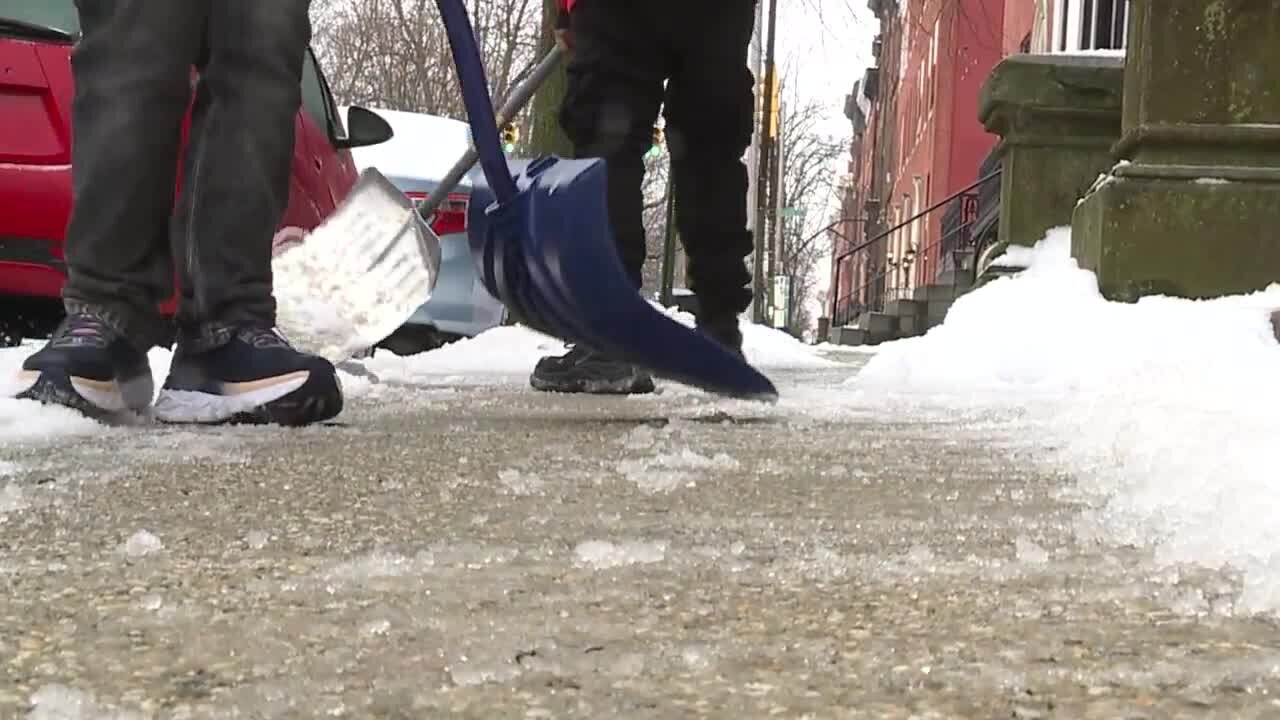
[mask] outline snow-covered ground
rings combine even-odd
[[[504,326],[486,332],[474,338],[465,339],[428,353],[402,358],[386,353],[380,353],[362,364],[384,381],[411,383],[484,384],[498,382],[526,383],[529,374],[541,356],[565,352],[565,346],[557,340],[520,326]],[[814,347],[806,345],[784,333],[744,321],[742,325],[744,336],[744,351],[750,362],[763,370],[838,368],[840,363],[822,358]],[[672,309],[667,314],[691,327],[695,321],[691,315]],[[366,384],[354,380],[363,389]]]
[[[1280,611],[1280,479],[1275,448],[1280,432],[1280,349],[1270,323],[1270,311],[1280,307],[1280,284],[1254,294],[1204,301],[1151,297],[1134,304],[1109,303],[1100,296],[1094,275],[1079,268],[1070,256],[1070,231],[1059,228],[1018,261],[1030,267],[1016,277],[1001,279],[956,301],[945,324],[923,337],[887,344],[846,387],[867,401],[999,409],[1039,457],[1077,481],[1075,488],[1097,508],[1079,518],[1080,539],[1154,546],[1157,561],[1174,566],[1182,563],[1229,568],[1242,573],[1244,591],[1237,609]]]
[[[1014,450],[1063,473],[1063,493],[1092,507],[1077,518],[1075,530],[1081,541],[1153,547],[1159,564],[1229,567],[1242,575],[1244,592],[1237,610],[1280,611],[1280,487],[1273,466],[1280,429],[1280,346],[1273,337],[1269,314],[1280,305],[1280,286],[1251,295],[1199,302],[1151,297],[1134,304],[1107,303],[1099,294],[1093,274],[1080,270],[1069,256],[1069,232],[1057,229],[1033,250],[1014,258],[1028,269],[959,299],[945,323],[925,336],[870,349],[813,348],[773,330],[746,324],[746,353],[761,369],[808,373],[813,382],[789,387],[773,415],[830,422],[855,415],[890,421],[961,412],[985,418],[992,433],[1017,438]],[[343,374],[352,398],[392,397],[404,386],[523,385],[538,356],[562,350],[560,343],[520,327],[504,327],[417,357],[400,358],[383,352],[362,364],[374,376]],[[0,399],[0,476],[5,475],[4,444],[51,442],[102,430],[66,411]],[[9,376],[30,348],[0,351],[0,376]],[[873,355],[861,373],[835,361],[841,352]],[[168,353],[151,354],[158,383],[167,369]],[[667,385],[667,392],[694,392]]]
[[[384,351],[356,364],[373,374],[341,372],[347,397],[353,399],[390,392],[403,385],[439,386],[527,384],[528,375],[541,356],[565,352],[562,342],[520,326],[504,326],[424,354],[402,358]],[[0,349],[0,461],[4,443],[49,441],[101,431],[101,426],[67,410],[7,399],[4,390],[26,356],[40,346],[34,340],[18,348]],[[838,368],[840,364],[820,356],[814,349],[781,332],[743,322],[744,350],[751,362],[763,370]],[[172,356],[166,349],[153,349],[149,355],[157,390],[163,382]],[[671,309],[671,317],[692,326],[693,316]]]

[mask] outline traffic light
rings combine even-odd
[[[776,139],[778,134],[780,115],[780,83],[774,68],[770,67],[766,71],[765,76],[762,80],[761,94],[764,99],[763,112],[768,114],[769,120],[769,139]]]
[[[502,127],[501,135],[502,145],[505,152],[510,153],[514,152],[519,139],[519,128],[513,123],[508,123]]]
[[[660,155],[665,142],[665,137],[663,128],[659,126],[655,125],[653,129],[652,144],[648,152],[649,157],[656,157]]]

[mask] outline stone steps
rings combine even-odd
[[[876,345],[889,341],[922,335],[943,322],[954,300],[973,288],[972,274],[964,271],[949,271],[940,275],[940,280],[948,281],[915,288],[910,299],[896,299],[887,303],[883,311],[861,313],[853,326],[833,327],[830,331],[830,343],[845,345]]]

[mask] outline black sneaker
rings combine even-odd
[[[583,346],[574,346],[566,355],[544,357],[538,362],[530,379],[531,387],[541,391],[571,393],[610,394],[643,394],[652,393],[655,387],[651,376],[632,365],[609,359]]]
[[[743,358],[743,338],[738,319],[735,315],[726,317],[699,318],[697,322],[697,329],[705,335],[717,341],[739,356]]]
[[[146,354],[96,317],[84,313],[66,316],[45,347],[25,359],[10,396],[69,407],[95,419],[107,419],[115,415],[146,410],[153,397],[154,383]]]
[[[325,359],[298,351],[272,330],[248,328],[237,332],[227,344],[204,353],[195,354],[184,352],[180,342],[175,353],[169,375],[156,402],[154,416],[163,422],[212,424],[227,423],[274,424],[296,426],[329,420],[340,413],[344,404],[341,386],[334,366]]]

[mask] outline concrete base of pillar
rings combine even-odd
[[[986,248],[977,264],[980,276],[991,261],[1011,245],[1031,246],[1043,238],[1048,229],[1068,224],[1078,200],[1098,178],[1114,164],[1112,147],[1120,137],[1124,70],[1124,61],[1120,57],[1055,55],[1014,55],[1001,62],[986,80],[980,102],[980,119],[987,130],[1003,138],[997,149],[1002,168],[998,241]]]
[[[1077,207],[1073,221],[1072,254],[1081,266],[1096,273],[1101,291],[1109,300],[1130,301],[1152,294],[1205,298],[1255,291],[1280,280],[1280,170],[1264,168],[1218,168],[1159,165],[1121,165]]]

